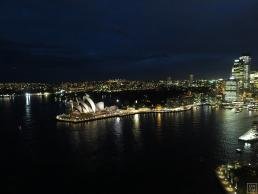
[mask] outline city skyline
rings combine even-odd
[[[226,77],[231,67],[232,60],[244,52],[250,52],[254,59],[258,58],[257,39],[257,12],[258,4],[256,0],[203,1],[194,0],[185,2],[177,0],[171,1],[164,0],[159,2],[149,1],[140,1],[120,2],[115,0],[107,1],[64,1],[58,0],[50,2],[39,0],[32,3],[22,3],[16,0],[10,1],[1,1],[0,12],[0,23],[2,27],[0,31],[0,50],[1,80],[28,81],[85,80],[121,78],[132,79],[159,79],[170,76],[180,80],[186,75],[191,74],[205,78],[213,78]],[[257,66],[256,61],[251,66]]]
[[[151,78],[145,78],[131,79],[127,77],[129,76],[122,77],[120,76],[108,78],[103,77],[98,79],[68,79],[58,80],[60,79],[52,80],[42,80],[38,79],[34,80],[17,80],[15,79],[11,81],[7,80],[0,80],[0,83],[31,83],[52,83],[73,82],[83,82],[102,81],[117,80],[138,81],[154,81],[165,80],[170,81],[168,80],[174,81],[179,80],[177,81],[192,80],[190,81],[191,83],[194,79],[197,80],[218,80],[223,79],[225,80],[234,78],[239,79],[235,77],[238,75],[233,71],[240,71],[238,70],[234,70],[236,65],[237,64],[243,60],[243,58],[247,57],[251,60],[248,63],[248,71],[245,73],[246,79],[250,79],[250,75],[251,77],[254,73],[256,78],[257,71],[256,67],[254,64],[255,59],[248,53],[243,53],[242,55],[235,58],[230,62],[232,62],[231,67],[230,67],[228,72],[224,72],[224,74],[218,75],[213,75],[209,77],[208,77],[204,75],[200,75],[200,73],[194,74],[192,72],[188,74],[182,74],[180,78],[177,76],[172,76],[177,74],[174,74],[171,73],[166,76],[160,77],[156,75]]]
[[[2,193],[21,194],[61,193],[112,194],[176,193],[183,194],[258,194],[258,39],[258,0],[120,0],[35,0],[31,1],[11,0],[0,0],[0,127],[2,148],[1,155],[1,175],[5,181]]]

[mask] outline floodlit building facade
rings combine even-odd
[[[240,90],[245,89],[249,89],[250,87],[250,79],[249,75],[250,73],[251,57],[247,55],[245,55],[240,57],[238,58],[240,59],[236,59],[232,68],[232,77],[238,82],[238,86]]]
[[[105,109],[104,102],[99,102],[95,104],[91,98],[87,95],[85,96],[84,96],[82,100],[77,98],[76,99],[75,101],[70,100],[68,103],[72,113],[79,113],[77,114],[86,113],[95,113],[100,111],[104,111]]]
[[[232,78],[231,79],[226,81],[225,84],[225,100],[226,102],[230,102],[237,101],[238,99],[238,81]]]
[[[254,71],[250,73],[250,86],[253,92],[258,92],[258,71]]]

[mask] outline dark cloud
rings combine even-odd
[[[80,79],[95,79],[106,78],[115,76],[131,78],[160,78],[169,74],[175,74],[179,77],[184,77],[186,72],[194,72],[204,77],[220,76],[226,76],[225,70],[229,71],[233,58],[248,50],[254,58],[258,58],[258,50],[257,46],[258,38],[258,4],[257,0],[159,0],[133,0],[129,1],[113,0],[36,0],[32,1],[2,0],[0,4],[0,52],[0,61],[2,78],[12,80],[14,73],[18,79],[28,79],[29,75],[33,75],[37,78],[41,77],[39,69],[44,72],[49,80],[58,79],[74,79],[81,77]],[[91,74],[85,78],[85,73]],[[27,72],[25,77],[23,72]]]

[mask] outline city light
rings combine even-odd
[[[1,0],[0,5],[0,102],[1,174],[5,181],[0,189],[0,193],[7,194],[46,194],[50,193],[63,194],[229,194],[258,194],[258,0],[158,0],[154,1],[90,0]]]
[[[40,96],[47,97],[53,94],[56,103],[65,105],[65,111],[60,114],[56,115],[56,120],[65,123],[71,124],[75,130],[80,122],[88,125],[89,123],[96,124],[96,120],[107,120],[109,118],[114,118],[112,127],[116,140],[117,145],[121,145],[124,133],[123,126],[126,122],[122,119],[128,117],[132,124],[132,131],[135,141],[139,142],[141,138],[141,127],[144,126],[144,118],[141,122],[140,115],[146,116],[155,115],[155,120],[154,124],[157,131],[161,132],[167,123],[165,115],[184,115],[178,112],[189,112],[192,114],[197,114],[205,107],[209,107],[209,111],[220,111],[220,109],[225,109],[224,117],[233,119],[243,112],[252,117],[258,109],[258,99],[250,95],[250,91],[244,90],[244,84],[241,89],[236,79],[232,77],[228,80],[194,80],[192,74],[188,80],[172,80],[164,81],[160,80],[156,81],[140,81],[112,80],[96,82],[70,83],[63,83],[59,85],[42,87],[42,84],[35,84],[26,86],[23,84],[2,84],[3,88],[12,87],[11,94],[2,94],[2,97],[9,98],[21,94],[26,97],[26,103],[25,112],[27,118],[31,118],[32,111],[31,100],[32,96]],[[217,178],[226,192],[231,193],[237,193],[241,185],[237,179],[228,173],[223,171],[224,166],[217,171]],[[248,128],[246,133],[239,137],[239,141],[244,141],[244,145],[236,150],[236,154],[240,155],[244,152],[251,152],[251,146],[250,141],[258,141],[258,133],[255,127],[248,130]],[[159,96],[164,90],[169,93],[171,88],[175,89],[179,91],[177,96],[167,95]],[[86,94],[89,92],[96,97],[100,96],[103,101],[95,103],[89,95]],[[163,99],[157,102],[150,97],[154,94]],[[140,95],[131,97],[130,95],[136,93],[135,91],[144,93],[144,98]],[[249,86],[254,86],[255,78],[253,75]],[[118,92],[125,92],[129,95],[124,97]],[[114,103],[106,107],[104,101]],[[121,102],[127,102],[128,104],[124,107]],[[36,88],[43,87],[42,91]],[[247,164],[248,168],[254,166]],[[134,99],[129,101],[127,97]],[[238,131],[234,127],[233,131]],[[158,138],[161,142],[163,138]],[[48,98],[41,98],[46,100]]]

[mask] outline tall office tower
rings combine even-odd
[[[257,93],[258,91],[258,71],[254,71],[250,73],[250,88],[251,88],[253,92]]]
[[[234,64],[232,68],[232,75],[237,82],[238,82],[238,86],[240,90],[245,89],[249,89],[250,85],[250,79],[249,74],[251,62],[251,57],[248,55],[244,55],[234,61]]]
[[[230,102],[237,101],[238,99],[238,83],[234,78],[230,78],[230,80],[227,80],[225,83],[225,100],[226,102]]]
[[[189,82],[190,86],[193,84],[194,76],[195,75],[191,74],[189,76]]]
[[[171,76],[170,75],[167,79],[167,86],[171,86],[173,84]]]

